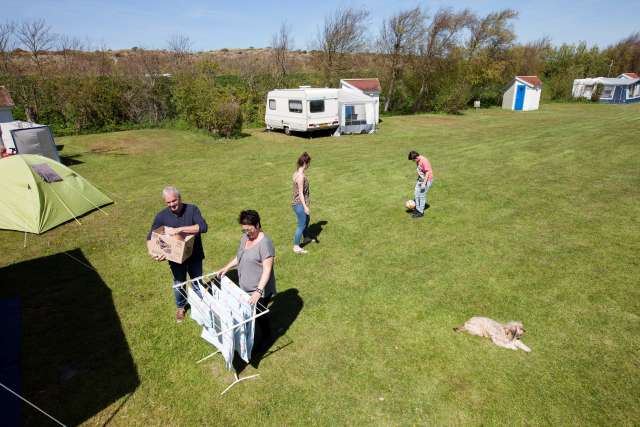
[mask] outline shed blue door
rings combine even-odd
[[[523,109],[526,87],[525,85],[517,85],[516,96],[514,110],[518,110],[520,111]]]
[[[626,87],[624,86],[616,86],[614,91],[613,100],[614,103],[624,103],[625,101]]]

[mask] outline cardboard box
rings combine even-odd
[[[154,255],[164,255],[167,260],[181,264],[192,254],[195,239],[194,235],[186,235],[179,234],[171,236],[165,233],[164,226],[152,231],[151,242],[152,242],[151,251]]]

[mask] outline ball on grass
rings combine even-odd
[[[415,209],[416,205],[415,201],[413,200],[408,200],[407,202],[406,200],[405,206],[406,208],[411,210]]]

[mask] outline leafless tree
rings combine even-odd
[[[114,61],[110,50],[104,41],[100,41],[95,48],[95,52],[97,56],[96,61],[95,68],[96,66],[95,72],[99,75],[108,75],[112,73],[114,66]]]
[[[320,30],[317,39],[317,47],[320,52],[320,61],[324,76],[325,85],[331,85],[334,75],[338,71],[342,71],[345,67],[344,61],[346,55],[360,51],[366,47],[366,24],[369,17],[369,11],[362,9],[349,8],[339,9],[331,15],[326,16],[324,22],[323,26]]]
[[[290,30],[286,23],[283,22],[278,32],[273,35],[272,40],[272,49],[273,57],[276,69],[276,74],[283,78],[287,75],[288,69],[289,52],[293,45],[293,38],[291,37]]]
[[[187,61],[190,56],[192,52],[193,43],[189,37],[183,34],[173,34],[167,42],[169,50],[173,54],[176,64],[176,65],[180,65]]]
[[[387,94],[384,106],[384,112],[389,111],[393,100],[396,87],[398,81],[401,77],[404,66],[412,56],[416,54],[417,48],[424,35],[424,25],[425,17],[419,6],[415,8],[399,12],[388,19],[383,24],[378,42],[379,48],[384,55],[389,68],[389,77]]]
[[[7,22],[0,24],[0,70],[4,73],[9,73],[10,69],[13,51],[15,47],[15,23],[7,21]]]
[[[441,8],[433,16],[427,26],[425,36],[419,44],[418,55],[414,64],[414,71],[420,82],[420,88],[414,103],[414,112],[420,111],[429,92],[430,83],[437,70],[437,65],[450,56],[452,51],[458,47],[462,35],[476,16],[467,9],[457,12],[449,8]]]
[[[42,72],[41,63],[42,57],[41,55],[52,48],[56,39],[56,35],[51,32],[51,28],[44,19],[38,19],[38,20],[22,22],[17,28],[17,36],[19,40],[30,53],[35,64],[39,71]]]
[[[72,71],[74,64],[75,60],[81,51],[84,50],[84,46],[82,42],[79,38],[65,35],[62,35],[57,38],[57,47],[58,51],[62,54],[64,65],[67,69],[66,72]]]

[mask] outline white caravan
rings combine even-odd
[[[313,88],[304,86],[297,89],[283,89],[273,90],[268,93],[265,115],[266,129],[282,129],[288,135],[291,131],[308,132],[324,129],[336,130],[335,135],[357,133],[369,133],[375,131],[378,103],[376,99],[366,95],[359,91],[346,88],[339,89],[329,88]]]
[[[338,89],[301,87],[297,89],[281,89],[270,91],[267,96],[267,102],[265,114],[265,124],[267,129],[282,129],[287,135],[292,131],[306,132],[324,129],[336,129],[339,125],[339,114]]]

